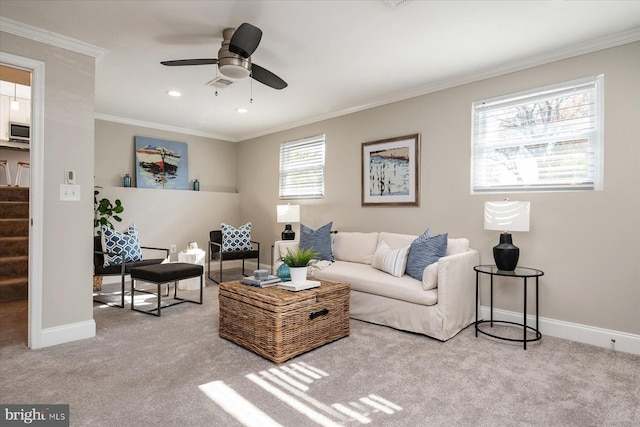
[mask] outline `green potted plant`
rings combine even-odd
[[[291,279],[292,283],[301,283],[306,281],[308,268],[317,268],[316,264],[319,253],[310,248],[304,250],[300,249],[293,251],[291,249],[287,249],[287,254],[281,257],[280,260],[289,267]]]
[[[114,227],[111,220],[121,222],[122,218],[117,215],[124,211],[121,201],[117,199],[113,202],[106,198],[99,198],[99,187],[95,186],[94,189],[94,232],[96,236],[101,235],[101,229],[104,224],[113,230]],[[96,292],[101,290],[103,278],[102,276],[93,276],[93,291]]]
[[[111,220],[121,222],[122,218],[117,215],[125,211],[120,199],[117,199],[113,202],[106,198],[99,198],[99,187],[94,187],[94,226],[96,235],[101,235],[101,229],[104,224],[113,230],[114,227]]]

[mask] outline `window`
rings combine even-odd
[[[494,192],[571,190],[598,190],[602,188],[603,142],[603,75],[564,83],[531,91],[474,102],[473,109],[471,188],[473,193]]]
[[[279,195],[281,199],[310,198],[324,198],[325,134],[284,143],[280,147],[280,166]]]

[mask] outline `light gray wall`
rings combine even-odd
[[[89,285],[92,281],[92,209],[94,140],[94,118],[95,58],[2,32],[0,50],[5,52],[45,63],[44,120],[43,220],[43,248],[42,329],[93,320],[92,290]],[[76,202],[63,202],[59,200],[59,185],[64,183],[64,169],[76,170],[77,182],[81,187],[80,194],[81,200]]]
[[[123,221],[114,225],[122,231],[132,224],[136,225],[143,245],[168,248],[172,244],[176,244],[178,251],[186,249],[188,242],[197,241],[200,248],[206,249],[209,231],[220,228],[221,222],[238,225],[240,198],[236,191],[236,154],[237,148],[235,143],[150,128],[102,120],[95,120],[95,184],[101,186],[100,197],[106,197],[111,200],[120,199],[125,209],[121,216]],[[143,188],[122,188],[124,173],[130,173],[135,187],[134,136],[141,136],[186,143],[188,147],[189,171],[190,182],[197,177],[201,183],[200,191],[147,189]],[[177,255],[173,254],[171,259],[177,262]],[[158,254],[148,253],[154,257]]]
[[[199,179],[201,191],[220,192],[237,192],[236,185],[236,147],[234,143],[225,141],[145,127],[102,120],[95,120],[95,184],[101,186],[122,186],[122,177],[128,172],[132,177],[134,187],[136,173],[134,151],[135,144],[134,137],[140,136],[185,143],[188,145],[189,171],[190,186],[195,178]]]
[[[346,231],[385,231],[419,234],[428,227],[435,233],[448,232],[451,237],[468,237],[472,247],[480,250],[482,263],[493,263],[491,248],[498,243],[498,233],[483,230],[483,203],[488,200],[500,200],[506,196],[514,200],[529,200],[532,204],[530,233],[514,233],[514,243],[521,248],[520,265],[542,269],[546,273],[540,283],[540,315],[548,318],[635,334],[640,333],[640,124],[640,43],[633,43],[481,81],[239,143],[238,159],[243,162],[243,173],[238,175],[242,222],[249,220],[254,222],[254,235],[266,247],[279,238],[283,226],[276,223],[275,212],[278,199],[279,143],[322,133],[326,134],[326,197],[321,200],[300,200],[302,222],[315,228],[334,220],[334,229]],[[597,74],[605,74],[605,146],[604,191],[479,195],[470,195],[470,159],[471,103],[477,100]],[[421,133],[420,207],[361,207],[361,143],[413,133]],[[522,312],[522,288],[508,281],[497,280],[496,308]],[[482,289],[482,305],[489,305],[488,285]],[[530,298],[529,314],[535,308]]]

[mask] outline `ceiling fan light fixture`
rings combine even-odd
[[[240,107],[238,108],[236,108],[236,112],[237,112],[241,114],[247,113],[248,111],[248,109]]]
[[[167,91],[167,93],[169,96],[176,97],[180,97],[181,95],[181,93],[179,91],[175,90],[171,90]]]
[[[219,72],[225,76],[231,78],[238,79],[242,79],[247,78],[250,74],[250,70],[241,65],[229,64],[227,65],[219,65]]]

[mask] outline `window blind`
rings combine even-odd
[[[290,142],[282,143],[280,147],[280,163],[279,196],[282,199],[307,198],[324,198],[325,138],[324,134]]]
[[[492,99],[478,101],[473,104],[472,160],[472,192],[498,192],[548,190],[582,190],[602,189],[603,103],[603,75],[573,81]]]

